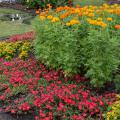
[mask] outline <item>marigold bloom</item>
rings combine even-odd
[[[107,21],[113,21],[113,19],[109,17],[108,16]]]
[[[103,19],[99,17],[100,18],[97,18],[98,21],[102,21]]]
[[[50,15],[46,17],[49,19],[53,19],[53,17],[54,16]]]
[[[45,16],[41,16],[40,14],[40,20],[45,20],[46,17]]]
[[[57,17],[53,17],[52,22],[57,22],[61,20]]]
[[[70,25],[79,24],[80,24],[80,21],[75,19],[74,19],[70,21]]]
[[[120,29],[120,24],[118,24],[116,25],[115,26],[116,29]]]

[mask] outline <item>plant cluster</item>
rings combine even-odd
[[[19,59],[15,59],[9,62],[7,62],[2,59],[0,59],[0,107],[2,112],[10,112],[13,114],[21,114],[30,113],[34,115],[36,120],[49,120],[58,119],[62,120],[62,119],[66,120],[70,119],[75,120],[85,120],[90,118],[96,120],[100,119],[102,120],[103,119],[103,115],[102,115],[107,108],[107,106],[112,104],[116,99],[116,97],[115,93],[111,92],[106,92],[101,95],[98,94],[97,91],[92,91],[92,89],[89,84],[89,80],[88,80],[84,77],[78,74],[69,79],[68,78],[63,76],[63,72],[61,71],[56,71],[52,69],[48,69],[47,66],[46,66],[33,58],[31,58],[25,61]]]
[[[0,42],[0,58],[2,58],[2,57],[6,59],[7,60],[11,60],[13,58],[18,56],[19,58],[24,59],[28,57],[29,53],[30,52],[32,47],[31,48],[31,43],[28,41],[24,42],[22,41],[18,41],[16,42]]]
[[[43,9],[44,8],[49,4],[51,4],[53,7],[62,6],[68,5],[72,3],[72,0],[24,0],[26,1],[26,5],[27,3],[29,7],[32,8],[38,8],[36,9],[40,8]]]
[[[120,95],[117,96],[118,99],[115,103],[108,107],[109,109],[109,110],[106,115],[106,120],[119,120],[120,118]]]
[[[43,63],[56,69],[63,69],[66,76],[67,75],[71,75],[80,72],[85,73],[87,77],[91,79],[92,84],[97,87],[101,87],[108,81],[114,80],[118,89],[119,89],[120,78],[118,74],[117,74],[120,63],[120,54],[119,56],[120,48],[119,50],[120,42],[120,15],[119,17],[120,11],[120,6],[116,4],[112,5],[103,4],[102,6],[88,6],[82,7],[78,6],[74,8],[75,7],[69,7],[67,6],[63,7],[59,7],[52,11],[50,8],[39,14],[34,23],[34,25],[36,28],[36,32],[37,36],[34,45],[37,59],[41,60]]]
[[[104,3],[108,2],[108,0],[73,0],[73,4],[76,5],[86,6],[89,5],[97,5],[95,6],[102,5]]]
[[[25,34],[20,34],[12,36],[8,39],[5,41],[11,42],[24,41],[29,40],[33,40],[35,38],[35,34],[32,30],[31,32],[23,33]]]

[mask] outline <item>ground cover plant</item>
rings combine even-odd
[[[89,84],[89,80],[88,80],[84,77],[78,74],[74,76],[71,80],[66,77],[64,77],[62,71],[57,71],[50,69],[49,69],[44,65],[37,61],[33,58],[29,58],[31,59],[25,61],[18,59],[13,59],[13,60],[9,62],[5,61],[2,59],[0,61],[0,103],[1,111],[10,112],[13,114],[21,114],[30,113],[35,116],[35,120],[51,120],[53,119],[58,120],[58,119],[62,120],[66,120],[70,119],[77,120],[85,119],[89,118],[98,120],[99,119],[103,119],[103,113],[107,108],[107,106],[112,104],[115,100],[116,96],[114,92],[107,92],[100,95],[96,92],[91,90],[91,88]]]
[[[116,4],[112,5],[103,4],[102,6],[88,6],[82,7],[78,6],[74,8],[75,7],[69,7],[67,6],[63,7],[59,7],[54,10],[51,10],[50,7],[45,11],[39,14],[34,23],[34,25],[36,28],[37,36],[35,42],[35,50],[37,58],[47,65],[52,67],[56,69],[63,69],[66,75],[71,75],[80,72],[85,73],[87,77],[91,79],[91,84],[97,87],[102,87],[106,82],[110,81],[114,81],[118,90],[119,90],[119,74],[117,74],[120,63],[119,49],[120,43],[120,6]]]
[[[28,58],[31,53],[32,55],[33,46],[31,42],[35,37],[35,33],[33,32],[28,32],[28,33],[16,35],[11,37],[11,38],[4,40],[6,41],[1,41],[0,44],[0,57],[5,59],[7,60],[11,60],[13,58],[20,57],[18,58],[24,59]]]
[[[106,116],[106,120],[119,120],[120,118],[120,96],[118,94],[117,98],[118,98],[115,103],[108,107],[109,108],[107,113]]]

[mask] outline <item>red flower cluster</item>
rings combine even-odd
[[[28,33],[20,34],[13,36],[6,40],[6,41],[13,42],[14,42],[22,40],[22,41],[25,40],[30,40],[35,38],[35,33],[33,32],[26,32]]]
[[[85,120],[88,116],[97,120],[98,118],[102,119],[102,113],[106,110],[107,106],[114,102],[116,98],[116,97],[115,93],[109,93],[111,92],[101,94],[100,96],[96,91],[91,91],[91,87],[90,84],[88,89],[89,80],[88,80],[84,77],[80,75],[77,75],[68,80],[69,78],[66,79],[61,71],[50,70],[40,63],[33,58],[31,58],[26,61],[15,59],[9,62],[7,62],[2,59],[0,59],[0,88],[4,88],[0,92],[0,106],[3,106],[3,110],[8,112],[15,113],[20,111],[24,113],[24,112],[28,112],[36,114],[35,119],[38,120],[44,120],[63,119],[68,118],[66,119],[81,120]]]
[[[22,103],[19,107],[18,105],[19,110],[24,111],[28,111],[30,109],[30,105],[29,104],[25,102],[26,103]]]

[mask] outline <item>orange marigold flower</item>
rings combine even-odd
[[[120,24],[118,24],[116,25],[115,26],[116,29],[120,29]]]
[[[77,14],[81,17],[82,15],[82,13]]]

